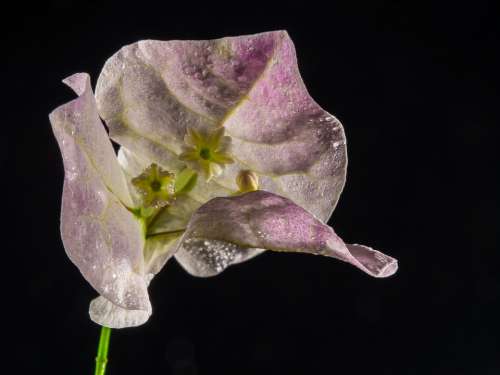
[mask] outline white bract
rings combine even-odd
[[[293,44],[285,31],[204,41],[142,41],[124,47],[107,61],[98,80],[94,96],[89,76],[82,72],[64,80],[77,93],[78,98],[54,110],[49,117],[63,157],[65,173],[61,218],[62,239],[68,255],[100,296],[91,303],[90,316],[96,323],[115,328],[136,326],[146,322],[152,312],[147,289],[152,278],[172,256],[191,274],[204,277],[216,275],[229,266],[249,259],[265,250],[313,253],[341,259],[376,277],[390,276],[398,269],[396,260],[373,249],[360,245],[347,245],[326,225],[344,186],[347,160],[345,136],[340,122],[311,99],[300,77]],[[121,146],[116,157],[110,138]],[[109,128],[109,137],[101,120]]]

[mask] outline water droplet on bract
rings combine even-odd
[[[183,72],[187,75],[191,75],[195,73],[196,69],[194,66],[188,65],[184,65],[182,68]]]
[[[217,272],[220,272],[229,266],[235,258],[239,247],[231,243],[215,240],[202,240],[194,239],[191,241],[185,241],[184,248],[195,260],[198,265],[205,269]]]

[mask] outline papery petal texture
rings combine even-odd
[[[111,137],[131,151],[161,165],[166,169],[176,172],[184,166],[179,159],[187,127],[204,131],[224,126],[232,141],[235,163],[227,165],[223,173],[212,180],[222,193],[209,188],[210,198],[237,190],[235,179],[241,169],[250,169],[260,174],[261,188],[288,197],[325,222],[331,215],[344,185],[347,161],[344,131],[339,121],[320,107],[309,95],[300,76],[293,44],[285,30],[246,36],[232,37],[206,41],[141,41],[124,47],[107,61],[98,81],[96,92],[99,111],[109,127]]]
[[[200,202],[185,194],[175,198],[174,204],[163,210],[157,217],[154,226],[150,229],[150,236],[146,242],[144,251],[145,265],[145,273],[157,274],[165,264],[174,254],[177,247],[177,241],[188,224],[189,219],[193,212],[201,206]],[[129,181],[134,177],[140,174],[147,166],[151,164],[151,161],[138,155],[124,147],[121,147],[118,152],[118,161]],[[140,203],[140,196],[133,194],[134,200],[139,206]],[[168,234],[156,235],[158,233],[166,233]]]
[[[198,209],[194,214],[184,235],[176,257],[187,271],[198,276],[213,276],[246,255],[248,250],[262,249],[291,252],[301,252],[332,257],[348,262],[374,277],[388,277],[397,271],[397,260],[378,251],[362,245],[346,245],[334,232],[332,228],[324,224],[307,211],[287,198],[264,191],[255,191],[238,196],[213,199]]]
[[[115,156],[113,149],[102,124],[99,119],[88,75],[84,74],[76,74],[65,81],[80,97],[59,107],[50,114],[50,120],[63,157],[65,171],[61,215],[61,233],[66,252],[88,282],[103,296],[115,305],[128,309],[147,311],[151,309],[144,272],[144,261],[142,251],[145,243],[139,224],[125,206],[132,203],[124,177]]]
[[[89,311],[89,313],[91,320],[100,325],[115,329],[140,326],[148,320],[152,313],[151,307],[145,310],[133,310],[125,309],[114,304],[102,296],[100,296],[91,301]]]
[[[104,127],[99,117],[89,75],[85,73],[78,73],[66,78],[63,82],[73,89],[80,97],[58,108],[49,115],[52,125],[62,130],[77,142],[79,147],[84,153],[89,162],[105,185],[125,205],[131,207],[132,203],[125,179],[117,160],[114,151]],[[66,174],[74,171],[66,169]],[[53,125],[55,120],[57,124]]]
[[[154,231],[161,232],[183,229],[186,227],[190,217],[193,212],[203,204],[206,200],[210,199],[208,195],[204,194],[204,190],[210,190],[211,184],[203,186],[195,186],[194,191],[189,194],[185,194],[177,198],[172,206],[162,212],[156,222]],[[118,160],[125,173],[129,181],[143,172],[153,161],[141,156],[136,153],[131,151],[124,147],[121,147],[118,153]],[[133,193],[134,199],[139,206],[141,197],[137,193]],[[223,192],[219,191],[219,195],[228,195]],[[131,190],[135,190],[132,186]]]

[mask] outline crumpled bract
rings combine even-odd
[[[336,118],[322,109],[309,95],[299,73],[293,44],[285,30],[246,36],[233,37],[204,41],[164,41],[144,40],[124,47],[107,61],[98,79],[95,96],[87,73],[74,74],[63,81],[79,95],[76,99],[57,108],[50,115],[51,124],[62,154],[65,172],[61,216],[62,239],[68,256],[100,296],[90,303],[90,316],[96,323],[113,328],[136,326],[146,323],[152,312],[147,288],[152,278],[172,256],[192,275],[203,277],[216,275],[231,265],[245,261],[267,250],[319,254],[348,262],[374,277],[390,277],[397,269],[397,260],[366,246],[345,244],[326,223],[333,211],[345,183],[347,159],[345,135],[341,124]],[[159,209],[153,224],[146,228],[137,210],[141,205],[141,197],[131,182],[152,165],[165,171],[165,175],[178,176],[189,167],[201,174],[190,182],[193,186]],[[237,181],[242,171],[252,171],[258,178],[258,191],[239,191]],[[117,156],[110,139],[121,146]]]

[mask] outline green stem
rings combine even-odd
[[[106,327],[102,326],[100,336],[97,353],[95,371],[95,375],[104,375],[106,370],[106,366],[108,361],[108,353],[110,336],[111,332],[111,328]]]
[[[181,234],[186,231],[185,227],[184,229],[175,230],[163,232],[159,232],[151,234],[147,234],[146,237],[146,239],[153,237],[167,235],[171,235],[175,236]]]
[[[151,228],[158,219],[161,213],[163,213],[164,210],[168,209],[169,205],[166,205],[166,206],[159,208],[152,216],[147,219],[146,218],[147,227],[150,228]]]

